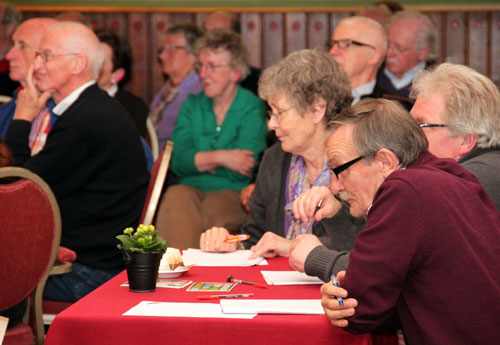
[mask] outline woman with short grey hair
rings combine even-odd
[[[251,210],[241,232],[250,235],[250,240],[243,242],[245,247],[254,250],[254,256],[288,256],[288,252],[293,239],[302,234],[312,233],[322,237],[325,233],[322,226],[313,226],[311,222],[306,223],[294,218],[291,203],[303,193],[315,186],[329,186],[330,174],[325,145],[328,135],[326,128],[326,123],[343,109],[349,107],[352,101],[351,91],[348,80],[342,69],[329,54],[313,50],[302,50],[293,53],[264,71],[259,81],[259,96],[267,101],[271,109],[268,113],[268,127],[274,130],[279,141],[266,151],[259,169],[254,193],[250,200]],[[213,227],[201,235],[200,244],[202,250],[215,252],[232,251],[244,247],[234,243],[225,243],[225,239],[230,235],[226,229],[219,227]],[[340,233],[344,230],[339,226]]]

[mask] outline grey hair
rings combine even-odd
[[[170,26],[165,30],[164,35],[175,34],[181,34],[184,36],[186,44],[186,51],[191,54],[195,55],[195,44],[198,39],[202,36],[203,32],[201,28],[194,24],[190,23],[177,23]]]
[[[342,110],[350,106],[352,99],[350,84],[341,66],[336,63],[330,54],[314,50],[303,49],[292,53],[274,65],[264,70],[259,81],[259,96],[266,101],[281,93],[285,94],[289,102],[301,112],[310,111],[314,101],[321,98],[326,102],[325,118],[327,122]]]
[[[443,121],[448,124],[448,129],[451,135],[464,134],[478,134],[477,147],[486,148],[500,146],[500,92],[493,82],[488,78],[467,66],[449,63],[444,63],[429,71],[421,71],[412,82],[411,97],[415,99],[421,94],[425,96],[431,93],[438,92],[444,97],[445,105],[445,117]]]
[[[328,123],[327,130],[332,131],[343,125],[353,125],[352,139],[353,147],[361,156],[365,156],[364,161],[371,162],[378,151],[383,148],[387,149],[394,153],[402,167],[406,167],[428,149],[428,142],[423,132],[418,124],[402,106],[398,102],[382,99],[373,99],[367,98],[342,112]]]
[[[397,21],[414,22],[418,25],[418,29],[416,33],[415,42],[414,47],[415,51],[421,51],[429,46],[429,51],[428,60],[432,60],[437,58],[436,45],[436,38],[433,23],[429,17],[417,11],[400,11],[393,15],[388,24],[388,28],[393,23]]]
[[[240,81],[245,79],[250,74],[250,58],[247,50],[241,39],[240,35],[227,29],[214,29],[209,31],[196,42],[195,48],[198,55],[202,50],[206,49],[216,51],[220,49],[226,51],[230,54],[231,58],[230,64],[235,67],[239,68],[241,72]]]
[[[68,37],[63,43],[65,53],[76,53],[85,55],[87,57],[88,65],[87,70],[89,74],[93,79],[97,79],[104,59],[104,52],[99,40],[93,31],[83,24],[76,22],[68,22],[64,21],[53,25],[48,29],[45,35],[51,34],[56,31],[65,33]]]

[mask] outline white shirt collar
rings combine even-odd
[[[117,84],[113,84],[107,91],[108,95],[111,97],[115,97],[116,93],[117,95],[118,90],[118,86]]]
[[[352,95],[354,98],[352,105],[353,105],[359,102],[361,98],[361,96],[372,94],[376,83],[376,79],[372,81],[367,83],[359,86],[353,89],[352,90]]]
[[[90,86],[94,84],[95,84],[95,80],[93,80],[83,84],[72,92],[60,102],[53,108],[53,113],[58,116],[62,115],[78,98],[83,91]]]
[[[396,89],[400,89],[406,86],[411,83],[416,75],[419,71],[424,69],[426,65],[425,61],[422,61],[413,68],[408,71],[404,74],[402,78],[397,77],[387,69],[387,67],[384,68],[384,73],[389,79],[393,85]]]

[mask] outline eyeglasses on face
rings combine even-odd
[[[203,68],[207,73],[212,73],[216,70],[220,68],[225,67],[232,66],[229,64],[216,64],[208,63],[206,64],[198,63],[194,66],[196,70],[199,74]]]
[[[346,170],[353,165],[362,159],[366,157],[364,156],[360,156],[343,164],[335,168],[332,168],[330,169],[333,174],[338,178],[341,173]]]
[[[400,55],[408,52],[414,47],[401,47],[401,46],[397,44],[392,42],[388,42],[388,50],[390,50],[398,55]]]
[[[179,45],[165,45],[158,50],[158,55],[162,54],[163,52],[168,53],[179,50],[185,50],[186,48],[185,46]]]
[[[329,49],[333,48],[336,44],[339,49],[347,49],[351,47],[351,46],[368,47],[374,49],[375,49],[375,47],[371,45],[357,41],[349,39],[336,40],[332,39],[328,41],[329,45]]]
[[[40,57],[44,63],[57,57],[66,56],[71,56],[78,55],[78,53],[71,53],[53,54],[51,53],[46,51],[42,51],[40,52],[36,52],[35,54],[35,58]]]
[[[277,120],[285,113],[295,107],[293,106],[290,107],[284,110],[280,111],[279,111],[275,113],[273,111],[269,110],[267,112],[267,116],[268,120],[272,119]]]
[[[446,124],[442,124],[426,123],[418,123],[421,128],[433,128],[448,127],[448,125]]]

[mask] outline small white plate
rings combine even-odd
[[[181,276],[183,273],[188,271],[190,269],[187,267],[178,267],[173,271],[170,270],[166,271],[159,270],[158,278],[166,279],[171,278],[175,278]]]

